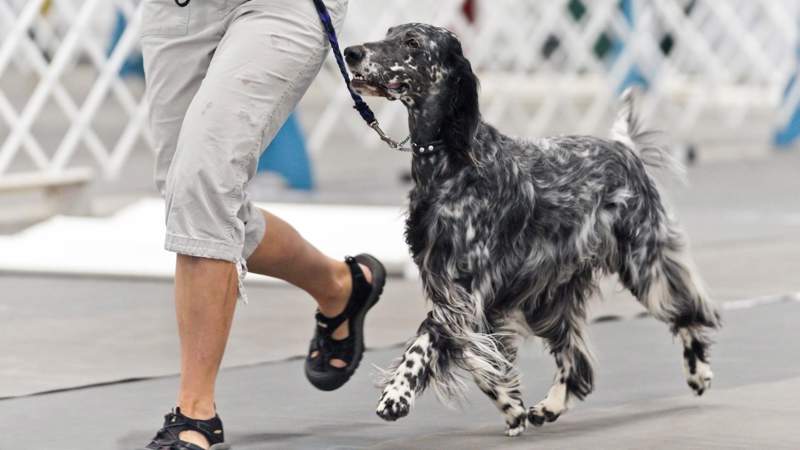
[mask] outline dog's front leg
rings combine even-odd
[[[501,328],[497,330],[500,349],[508,362],[508,364],[500,377],[493,374],[486,374],[482,368],[486,366],[486,362],[477,360],[469,357],[466,362],[478,387],[489,397],[500,411],[506,421],[506,435],[512,437],[520,435],[525,431],[528,421],[528,411],[525,407],[522,398],[520,376],[515,366],[519,342],[519,336],[513,327]]]
[[[409,345],[386,381],[376,412],[384,420],[393,421],[406,416],[409,412],[417,395],[423,391],[429,380],[432,362],[436,355],[434,344],[435,337],[428,318],[421,325],[416,338]]]

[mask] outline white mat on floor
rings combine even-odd
[[[164,230],[164,214],[163,201],[158,199],[146,199],[130,205],[111,217],[95,218],[57,216],[14,235],[0,237],[0,271],[15,272],[168,278],[172,277],[174,268],[174,255],[163,250]],[[350,254],[369,252],[381,259],[390,271],[405,273],[410,264],[409,254],[403,238],[404,218],[402,207],[391,207],[296,204],[262,204],[261,206],[289,222],[307,239],[323,252],[337,258]]]

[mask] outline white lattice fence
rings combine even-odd
[[[750,146],[768,147],[768,133],[791,114],[800,99],[800,87],[792,90],[779,115],[782,92],[796,65],[798,5],[796,0],[696,0],[633,0],[633,21],[628,20],[619,7],[619,0],[591,0],[578,20],[568,13],[569,0],[543,2],[504,0],[479,3],[477,24],[470,24],[460,15],[461,1],[440,1],[437,8],[424,8],[418,0],[384,2],[362,12],[352,10],[343,36],[348,43],[379,38],[390,23],[419,20],[444,25],[457,32],[483,83],[482,108],[487,119],[514,133],[533,136],[551,133],[605,133],[620,88],[634,66],[648,79],[649,87],[643,104],[645,115],[656,115],[661,126],[686,139],[710,135],[714,141],[741,142],[743,136]],[[336,128],[349,104],[346,93],[337,93],[311,131],[313,148],[321,148]],[[376,104],[383,122],[404,121],[402,111],[392,105]],[[335,91],[339,82],[332,62],[320,82],[328,92]],[[616,49],[600,57],[593,48],[602,37],[617,44]],[[359,142],[373,142],[355,120],[344,128],[359,137]],[[667,34],[674,42],[667,56],[658,45]],[[555,40],[559,44],[548,53],[543,50]]]
[[[113,177],[119,173],[143,128],[144,106],[141,99],[141,89],[136,90],[119,78],[119,71],[127,56],[136,48],[138,40],[138,17],[135,3],[122,1],[115,3],[132,21],[113,52],[107,56],[108,38],[94,34],[97,14],[111,11],[108,3],[101,0],[71,1],[53,1],[45,16],[43,0],[26,0],[18,10],[4,1],[0,1],[0,16],[5,32],[0,47],[0,75],[4,75],[10,63],[14,63],[18,73],[3,84],[0,94],[0,114],[10,129],[0,148],[0,173],[7,172],[14,161],[27,156],[37,172],[58,172],[67,167],[81,148],[90,155],[106,176]],[[52,113],[45,108],[49,101],[58,109],[69,125],[55,147],[43,148],[38,137],[32,130],[34,123]],[[123,128],[113,139],[102,139],[93,125],[103,104],[112,101],[119,105],[117,119]],[[87,90],[74,96],[66,87],[78,70],[92,72],[89,76],[94,78]],[[14,94],[15,84],[30,84],[30,80],[36,80],[35,88],[28,94],[18,109],[7,99]],[[48,45],[43,49],[36,41],[43,29],[48,34]],[[100,15],[112,19],[111,14]]]
[[[483,83],[482,105],[486,118],[510,132],[532,136],[556,132],[603,133],[618,90],[635,66],[650,85],[644,103],[644,113],[657,116],[663,126],[689,139],[708,135],[722,142],[739,140],[738,135],[751,129],[768,130],[787,120],[800,100],[800,88],[791,89],[781,109],[784,86],[796,67],[798,0],[632,0],[633,10],[627,17],[619,7],[619,0],[587,0],[579,15],[568,0],[477,0],[477,21],[471,24],[462,13],[463,0],[352,0],[342,40],[345,44],[380,38],[389,26],[406,21],[423,21],[446,26],[457,32]],[[18,171],[54,173],[89,159],[107,178],[119,177],[134,151],[150,147],[146,138],[141,79],[121,79],[118,72],[130,53],[136,51],[139,26],[136,0],[0,0],[0,174]],[[379,145],[353,112],[334,63],[330,59],[301,108],[312,150],[321,152],[329,142],[357,142],[361,145]],[[402,109],[394,104],[372,102],[384,125],[400,134],[406,123]],[[107,56],[108,30],[115,8],[120,8],[130,23],[113,52]],[[672,44],[668,55],[659,47],[665,35],[671,36]],[[755,145],[768,146],[766,137],[754,131]],[[60,133],[52,132],[54,121],[64,124]],[[600,41],[608,44],[605,52],[597,51]]]

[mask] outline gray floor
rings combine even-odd
[[[448,411],[427,395],[410,418],[395,424],[383,424],[372,414],[377,393],[371,386],[370,364],[384,365],[398,350],[386,348],[409,337],[424,313],[424,304],[415,281],[394,281],[368,323],[369,343],[376,350],[368,353],[363,367],[349,385],[331,395],[314,391],[304,381],[300,361],[284,359],[304,351],[311,328],[311,303],[304,295],[286,287],[254,287],[250,305],[239,309],[220,384],[220,408],[237,449],[348,448],[799,448],[800,361],[797,321],[800,304],[786,303],[729,311],[714,356],[716,383],[707,397],[693,399],[681,376],[679,349],[662,325],[646,319],[594,324],[592,330],[600,361],[597,393],[558,422],[513,441],[502,437],[502,424],[489,403],[474,392],[464,411]],[[141,376],[162,375],[159,379],[0,401],[0,449],[128,449],[146,440],[174,399],[177,352],[169,283],[112,279],[30,277],[0,274],[0,398]],[[720,303],[800,292],[800,154],[794,153],[758,160],[701,165],[690,171],[691,186],[687,188],[666,182],[668,194],[690,235],[696,260],[715,297]],[[400,184],[364,173],[336,184],[310,200],[399,203],[406,188]],[[523,361],[529,404],[544,395],[553,364],[536,343]],[[605,300],[596,303],[595,315],[636,316],[638,306],[610,284]],[[262,191],[262,199],[277,194]]]
[[[112,279],[0,276],[0,323],[0,341],[7,347],[0,355],[0,398],[134,377],[169,375],[177,372],[177,348],[171,300],[173,286],[166,282]],[[666,187],[679,217],[689,231],[696,261],[716,300],[721,302],[800,292],[800,176],[800,154],[786,154],[763,160],[702,165],[690,170],[691,187],[683,187],[670,182]],[[305,294],[287,286],[251,286],[251,304],[239,308],[225,362],[227,367],[284,359],[304,352],[312,326],[313,304]],[[404,341],[415,329],[426,311],[417,281],[390,280],[383,299],[368,320],[369,345],[380,348]],[[634,316],[643,310],[611,280],[605,284],[603,300],[593,302],[593,316]],[[385,203],[395,202],[405,188],[396,184],[396,193],[383,198]],[[349,186],[350,195],[358,199],[354,186]]]
[[[599,360],[596,392],[557,421],[513,439],[504,437],[502,422],[489,401],[473,388],[464,409],[449,410],[439,404],[432,395],[425,395],[408,418],[392,424],[381,422],[373,412],[378,392],[371,384],[370,365],[385,365],[400,349],[367,352],[363,367],[346,387],[332,393],[316,392],[302,377],[302,362],[297,360],[226,370],[220,375],[218,406],[228,425],[226,431],[235,449],[356,448],[408,449],[563,448],[579,449],[656,448],[800,448],[797,424],[800,419],[800,346],[795,345],[800,335],[796,325],[800,304],[793,302],[728,312],[725,329],[717,337],[712,359],[716,377],[713,388],[700,399],[692,396],[682,377],[680,347],[671,338],[664,325],[648,318],[592,325],[590,333]],[[131,449],[146,440],[159,424],[160,414],[172,404],[177,378],[166,378],[9,400],[0,402],[0,449]],[[539,344],[531,343],[521,362],[528,404],[536,402],[546,391],[554,367],[550,357],[542,353]]]
[[[362,368],[348,385],[333,394],[314,391],[304,380],[300,360],[286,360],[304,352],[311,329],[312,304],[305,295],[285,286],[252,286],[250,306],[239,308],[219,387],[219,404],[231,442],[239,449],[347,448],[422,449],[549,448],[586,449],[665,448],[800,448],[800,388],[799,303],[789,302],[729,311],[713,355],[716,377],[713,389],[701,399],[693,398],[681,377],[679,345],[672,341],[664,326],[649,319],[596,323],[591,329],[599,360],[597,392],[557,422],[513,440],[502,437],[502,423],[490,403],[475,391],[462,411],[446,410],[428,394],[408,419],[385,425],[373,414],[377,393],[371,386],[371,364],[384,366],[399,350],[390,348],[410,335],[426,310],[416,282],[393,280],[367,324],[369,351]],[[60,389],[72,391],[0,400],[0,450],[131,449],[146,441],[159,424],[160,415],[175,401],[177,350],[169,283],[112,279],[33,277],[0,274],[0,398]],[[700,147],[701,164],[689,171],[689,188],[666,181],[668,195],[689,232],[697,262],[716,299],[727,306],[738,300],[800,293],[800,152],[787,153],[757,160],[709,161],[710,152]],[[251,185],[252,197],[258,200],[398,204],[404,201],[408,187],[399,180],[409,165],[408,155],[364,146],[338,136],[314,158],[318,192],[309,195],[287,192],[265,177]],[[90,190],[97,214],[104,214],[144,195],[156,195],[151,180],[154,155],[139,141],[120,180],[96,179]],[[522,360],[529,404],[541,399],[552,376],[552,362],[535,342]],[[55,106],[48,103],[33,129],[46,151],[55,151],[69,123]],[[609,281],[603,301],[593,303],[595,317],[633,318],[642,309]],[[40,200],[38,196],[0,197],[0,233],[18,230],[25,224],[3,222]],[[121,131],[120,110],[113,102],[105,104],[93,123],[103,141],[111,144]],[[7,78],[3,80],[16,88],[6,91],[15,107],[26,101],[35,85],[35,78]],[[67,82],[67,89],[76,99],[88,92],[93,76],[83,76]],[[82,386],[144,376],[161,378],[92,388]],[[767,153],[760,149],[725,149],[728,158]],[[85,148],[70,163],[76,166],[95,166]],[[12,171],[31,169],[30,162],[20,157],[11,166]],[[9,132],[0,122],[0,140]],[[311,127],[315,117],[300,116]]]

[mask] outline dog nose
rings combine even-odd
[[[344,54],[346,61],[350,64],[354,64],[359,62],[364,59],[365,53],[365,48],[362,46],[352,46],[348,47],[344,50]]]

